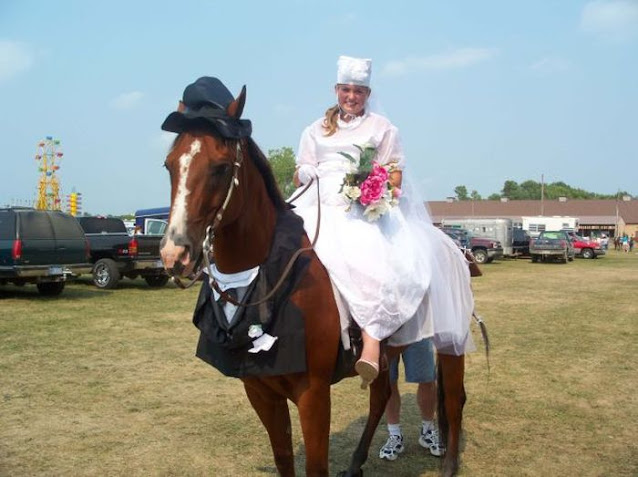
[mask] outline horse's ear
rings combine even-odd
[[[229,116],[238,119],[240,118],[244,108],[246,96],[246,86],[244,85],[238,97],[232,102],[231,102],[227,108],[227,112]]]
[[[184,112],[186,108],[185,104],[181,101],[179,101],[177,109],[177,112],[181,112],[180,113]]]

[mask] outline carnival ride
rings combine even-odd
[[[39,168],[40,178],[38,188],[38,195],[35,208],[45,210],[61,210],[60,185],[56,173],[60,168],[59,162],[63,156],[63,152],[59,151],[60,145],[60,141],[50,136],[46,136],[46,138],[38,143],[38,151],[34,159],[40,162]]]

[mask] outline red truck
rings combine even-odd
[[[576,256],[588,259],[592,259],[605,254],[605,250],[602,248],[601,244],[595,241],[592,241],[577,234],[573,231],[569,230],[565,230],[572,242],[574,247]]]

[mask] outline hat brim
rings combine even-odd
[[[180,134],[186,131],[204,127],[211,127],[219,133],[223,138],[236,139],[250,137],[252,130],[252,125],[250,120],[231,118],[227,116],[216,115],[212,117],[200,111],[188,111],[184,112],[174,112],[170,113],[162,124],[161,129],[167,131]]]

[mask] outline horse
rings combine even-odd
[[[223,126],[239,121],[245,104],[246,87],[216,116],[225,116],[222,126],[199,121],[192,122],[180,129],[164,165],[170,174],[171,198],[169,222],[160,249],[167,272],[175,277],[189,277],[208,260],[207,240],[211,242],[215,267],[223,273],[232,274],[257,267],[267,259],[277,220],[289,207],[282,197],[266,158],[250,135],[229,133]],[[310,237],[303,235],[301,253],[308,262],[307,270],[288,299],[302,312],[305,331],[306,370],[282,375],[241,377],[247,397],[268,434],[276,467],[280,475],[287,477],[295,475],[288,399],[297,406],[306,452],[306,476],[327,476],[328,469],[331,399],[330,391],[341,342],[340,319],[328,273],[312,249]],[[437,354],[439,423],[441,439],[446,448],[442,464],[442,475],[455,475],[459,466],[459,448],[463,406],[465,402],[464,377],[464,356]],[[367,422],[347,469],[338,475],[350,477],[363,475],[362,467],[367,459],[370,445],[390,395],[390,387],[387,361],[402,350],[383,345],[382,364],[378,378],[371,382]],[[184,114],[185,107],[181,101],[177,113]],[[356,376],[351,368],[346,375]]]

